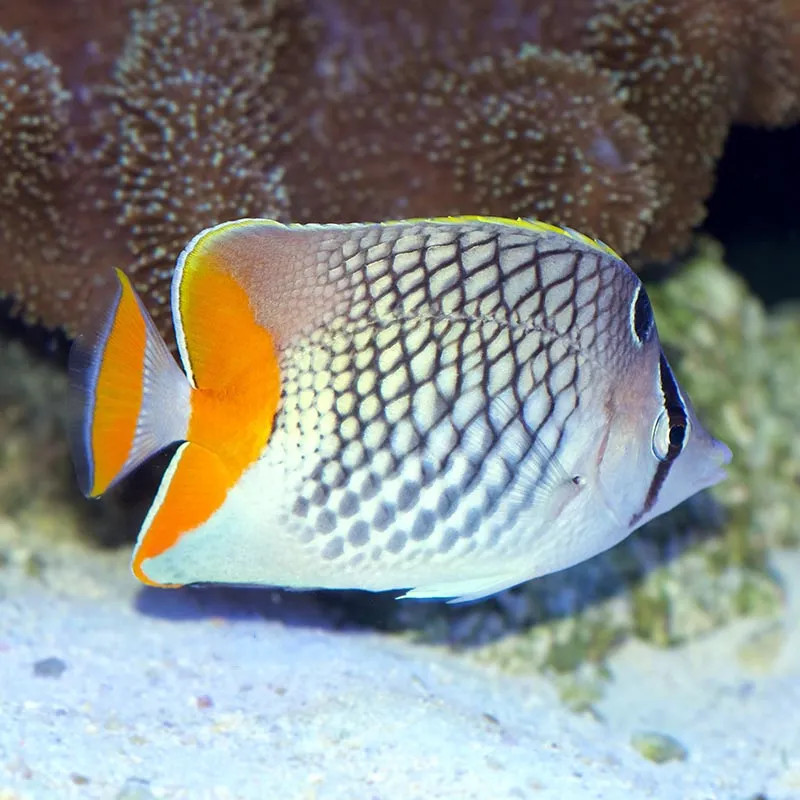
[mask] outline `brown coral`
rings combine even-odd
[[[70,126],[69,119],[86,92],[68,93],[58,81],[58,71],[43,54],[30,56],[20,36],[10,39],[24,52],[13,61],[0,53],[23,97],[38,102],[36,124],[50,136],[22,137],[14,126],[30,125],[31,116],[16,99],[7,80],[0,90],[9,118],[3,125],[2,157],[8,176],[27,176],[20,184],[37,190],[31,201],[23,204],[9,186],[0,191],[0,199],[27,221],[23,224],[7,213],[0,222],[0,235],[8,245],[9,269],[0,271],[0,289],[14,296],[28,318],[75,334],[87,314],[96,314],[105,304],[113,286],[113,266],[130,272],[166,335],[170,335],[167,286],[175,260],[185,243],[202,228],[228,218],[245,215],[286,216],[287,199],[273,155],[276,106],[287,101],[281,90],[270,91],[275,55],[287,42],[295,19],[287,3],[260,4],[253,11],[211,2],[195,7],[156,4],[132,15],[129,42],[106,84],[91,88],[91,115],[79,114],[84,127]],[[46,63],[48,84],[27,66],[25,58],[38,67]]]
[[[624,252],[663,258],[682,246],[703,213],[715,163],[732,120],[782,125],[798,114],[798,0],[737,0],[735,14],[727,0],[478,0],[474,2],[410,0],[402,5],[354,0],[207,0],[197,4],[173,0],[114,0],[95,18],[87,0],[70,0],[51,15],[49,0],[35,0],[0,14],[0,23],[15,23],[48,55],[34,55],[19,36],[0,39],[1,162],[6,180],[0,186],[0,240],[7,256],[0,268],[0,290],[12,293],[29,317],[74,332],[83,314],[108,293],[114,265],[128,270],[167,332],[166,289],[174,259],[188,239],[202,228],[226,218],[252,214],[318,221],[458,213],[540,216],[596,234]],[[53,63],[64,63],[66,82]]]
[[[619,83],[614,105],[637,118],[653,144],[651,165],[658,190],[658,210],[642,208],[643,218],[652,220],[647,230],[631,218],[632,206],[621,203],[610,212],[632,235],[617,239],[599,219],[600,208],[559,209],[569,223],[606,238],[625,253],[639,248],[645,258],[664,259],[686,245],[690,231],[705,215],[704,201],[712,188],[714,168],[732,121],[774,125],[789,122],[797,112],[798,85],[797,70],[792,68],[792,40],[785,27],[792,1],[739,0],[734,10],[729,0],[672,0],[660,3],[643,0],[545,0],[499,4],[488,2],[465,4],[449,0],[433,4],[415,0],[400,9],[361,1],[332,5],[340,11],[326,11],[334,35],[356,53],[355,59],[329,57],[337,67],[332,71],[344,86],[360,80],[367,88],[367,96],[357,96],[355,106],[380,108],[383,114],[396,104],[395,93],[421,83],[432,52],[468,84],[475,55],[503,50],[518,54],[521,42],[533,41],[543,48],[542,58],[554,57],[553,48],[572,57],[588,54],[595,66],[609,71]],[[547,189],[528,213],[541,213],[552,207],[564,175],[553,175],[554,192]],[[529,153],[542,173],[547,170],[549,150]],[[527,97],[530,117],[557,118],[558,110],[549,115]],[[464,191],[459,200],[468,199],[484,212],[482,192]],[[644,188],[620,193],[636,201]],[[584,176],[586,184],[605,173],[601,170]],[[390,73],[391,82],[375,80],[375,73]],[[561,120],[562,128],[575,123],[567,113]],[[525,84],[517,83],[506,88],[519,94]],[[604,203],[606,189],[597,188],[596,197]],[[344,91],[340,100],[345,107],[352,101]],[[588,145],[575,131],[576,145]],[[325,176],[317,172],[317,183],[325,183]],[[362,139],[368,141],[372,129],[368,127]],[[408,76],[404,82],[398,80],[405,70]],[[578,94],[589,89],[582,83]],[[479,114],[480,101],[472,107]]]
[[[250,15],[237,8],[223,16],[210,6],[192,9],[163,6],[134,16],[130,42],[119,63],[112,91],[114,99],[106,126],[113,132],[109,139],[109,170],[116,183],[117,225],[126,231],[131,260],[125,265],[164,330],[169,329],[169,284],[176,257],[188,241],[201,229],[228,219],[245,216],[288,217],[288,200],[282,185],[282,172],[273,155],[277,95],[271,91],[270,77],[274,67],[275,39],[262,37]]]
[[[640,247],[649,258],[663,259],[687,243],[690,230],[706,216],[704,202],[712,190],[715,166],[731,124],[735,120],[776,125],[789,118],[797,89],[776,3],[762,0],[744,0],[738,3],[737,13],[732,13],[730,0],[673,0],[669,3],[652,3],[639,0],[609,3],[607,10],[591,19],[582,42],[598,64],[617,73],[627,94],[626,108],[644,122],[654,146],[654,162],[661,206]]]
[[[599,236],[617,248],[628,251],[639,243],[652,216],[656,195],[646,131],[636,118],[624,111],[612,79],[585,57],[570,57],[529,48],[521,55],[482,58],[459,70],[424,59],[413,60],[383,76],[372,75],[366,88],[346,93],[322,112],[307,138],[300,140],[297,152],[302,158],[286,158],[287,182],[292,188],[293,211],[299,218],[337,220],[427,216],[468,212],[512,216],[534,216],[569,225]]]
[[[0,241],[8,290],[26,310],[30,318],[37,318],[52,300],[47,287],[48,279],[71,254],[72,234],[61,210],[70,202],[70,183],[69,154],[72,143],[72,132],[69,125],[69,95],[62,87],[58,70],[44,54],[31,52],[20,34],[4,34],[0,31],[0,220]]]

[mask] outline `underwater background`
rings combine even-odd
[[[4,296],[0,340],[0,798],[718,798],[787,800],[800,797],[800,129],[800,6],[796,2],[592,0],[404,4],[286,0],[194,3],[121,0],[105,4],[35,0],[23,6],[0,1],[0,289]],[[708,428],[734,451],[728,478],[594,559],[471,605],[396,601],[389,595],[211,588],[162,591],[139,586],[129,573],[130,546],[167,460],[163,456],[104,500],[87,504],[76,487],[67,449],[67,347],[83,319],[106,300],[114,265],[128,271],[166,334],[165,291],[177,253],[198,230],[221,220],[252,214],[296,221],[366,220],[453,213],[537,216],[600,237],[621,252],[645,281],[669,360]]]

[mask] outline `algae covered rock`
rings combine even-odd
[[[60,506],[76,496],[71,489],[73,474],[69,461],[66,434],[67,377],[63,369],[56,368],[42,359],[34,359],[20,341],[5,339],[0,334],[0,514],[16,517],[31,514],[44,516],[49,508]]]
[[[124,507],[117,502],[89,503],[80,493],[70,459],[67,434],[71,419],[68,378],[64,363],[64,344],[51,337],[30,348],[17,337],[7,336],[0,330],[0,524],[6,519],[25,529],[34,529],[46,539],[59,541],[72,537],[84,538],[87,543],[115,544],[129,539],[134,535],[136,519],[130,519],[131,503]],[[42,560],[42,554],[31,552],[29,559],[33,572]],[[0,555],[6,544],[0,535]]]
[[[730,519],[725,529],[723,562],[758,563],[766,547],[799,545],[800,537],[800,410],[800,306],[787,305],[768,313],[758,299],[749,293],[746,284],[723,266],[721,246],[708,239],[699,242],[699,252],[676,277],[649,289],[656,312],[660,335],[684,386],[713,430],[734,452],[728,479],[712,491],[726,507]]]

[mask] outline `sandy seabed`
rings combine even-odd
[[[742,620],[685,647],[663,651],[632,640],[611,656],[611,682],[591,713],[574,713],[564,706],[553,683],[543,676],[514,677],[479,667],[445,651],[338,625],[315,594],[205,589],[172,591],[141,588],[129,574],[126,550],[100,551],[70,537],[55,545],[50,535],[44,561],[31,566],[31,553],[41,551],[36,532],[0,519],[0,541],[7,556],[0,577],[0,798],[115,798],[119,800],[158,798],[274,798],[372,800],[507,798],[655,798],[693,800],[795,800],[800,797],[800,553],[778,553],[773,562],[789,592],[784,614],[778,619]],[[659,764],[639,752],[652,739]]]

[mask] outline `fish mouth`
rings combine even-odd
[[[714,485],[727,478],[728,473],[725,467],[731,462],[733,455],[729,447],[722,442],[712,437],[709,437],[711,446],[711,457],[709,460],[709,468],[704,477],[706,487]]]
[[[715,454],[718,460],[718,465],[721,467],[730,463],[733,455],[731,449],[721,441],[714,439],[714,444]]]

